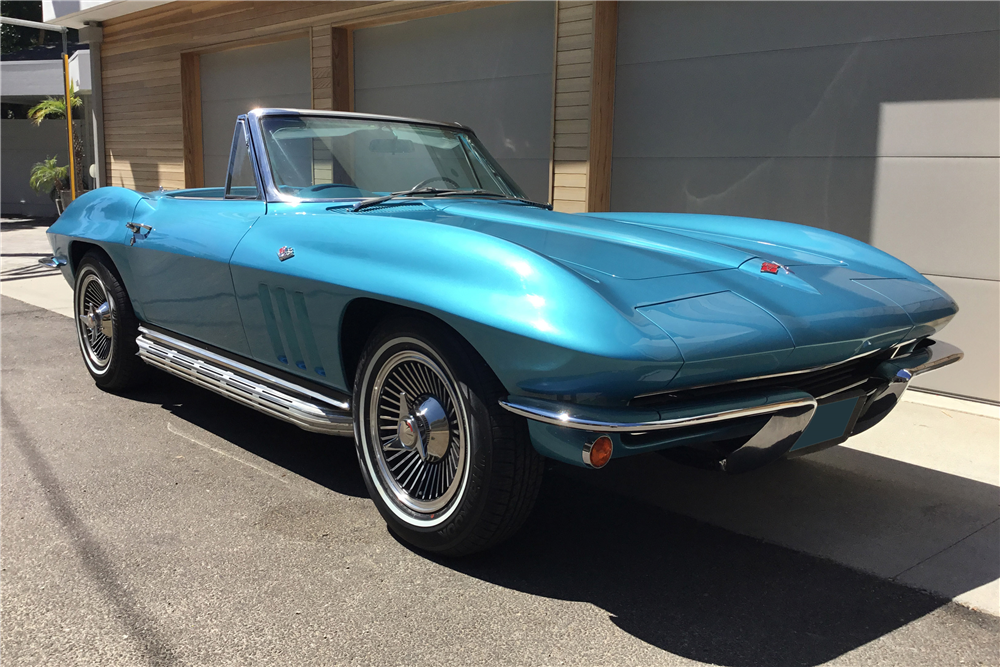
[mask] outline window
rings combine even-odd
[[[379,119],[313,116],[287,116],[274,114],[263,117],[260,125],[275,187],[282,194],[306,200],[358,199],[393,192],[424,188],[494,194],[500,196],[524,197],[520,190],[500,168],[473,136],[460,128]]]
[[[245,122],[241,121],[237,122],[230,158],[230,165],[225,198],[230,199],[258,199],[258,191],[254,167],[250,153],[249,138],[247,134]]]

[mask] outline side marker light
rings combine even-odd
[[[603,435],[597,438],[594,442],[585,446],[583,453],[583,460],[586,465],[593,468],[601,468],[605,466],[612,457],[613,449],[613,443],[610,437]]]

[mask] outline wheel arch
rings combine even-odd
[[[136,315],[139,319],[143,320],[141,304],[136,301],[131,283],[131,274],[128,268],[127,259],[120,256],[117,262],[113,253],[99,243],[84,239],[69,239],[67,257],[70,270],[69,286],[74,287],[79,265],[87,254],[92,252],[99,255],[122,285]]]
[[[82,240],[72,240],[69,245],[69,250],[68,257],[73,277],[75,278],[79,266],[85,255],[91,252],[95,252],[103,257],[108,263],[110,267],[114,268],[117,273],[117,268],[113,260],[107,252],[98,244]]]
[[[489,365],[468,338],[450,324],[438,316],[423,310],[371,297],[359,297],[354,299],[347,305],[341,318],[339,333],[341,363],[345,380],[348,384],[348,390],[352,390],[354,378],[361,355],[366,343],[381,322],[394,317],[416,317],[430,321],[449,330],[468,344],[488,368]]]

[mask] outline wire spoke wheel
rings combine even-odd
[[[423,316],[401,315],[387,317],[375,327],[360,355],[354,374],[353,401],[355,441],[362,474],[371,499],[395,536],[416,548],[451,556],[460,556],[488,549],[506,539],[522,525],[536,499],[542,473],[542,460],[530,442],[526,421],[507,412],[498,402],[507,394],[505,387],[470,344],[446,325]]]
[[[80,343],[87,363],[96,372],[100,373],[110,365],[113,355],[115,307],[106,287],[96,272],[89,269],[80,279],[76,292],[75,303],[75,312]]]
[[[377,466],[379,481],[395,504],[404,509],[416,519],[430,519],[447,508],[462,485],[467,455],[467,425],[454,383],[437,362],[429,356],[412,349],[395,353],[386,360],[376,376],[370,397],[369,414],[369,447]]]

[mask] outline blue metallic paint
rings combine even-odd
[[[603,218],[553,213],[515,203],[431,201],[352,214],[344,205],[272,203],[254,224],[261,202],[186,199],[157,195],[142,199],[128,192],[137,203],[135,221],[153,224],[154,233],[126,250],[122,222],[94,218],[93,205],[82,222],[74,205],[52,230],[56,236],[94,239],[129,263],[145,253],[170,251],[175,268],[144,256],[140,282],[126,279],[134,300],[149,321],[346,390],[350,384],[341,367],[339,349],[340,318],[353,298],[372,298],[425,311],[446,321],[476,347],[511,393],[526,395],[573,395],[577,401],[614,406],[638,394],[826,364],[939,330],[956,310],[954,303],[908,267],[890,258],[880,275],[877,265],[887,254],[828,232],[763,221],[731,220],[733,230],[744,224],[820,243],[814,255],[845,249],[853,262],[807,264],[773,253],[791,272],[759,273],[760,258],[675,230],[690,226],[697,216],[642,215],[647,224],[618,223]],[[642,279],[616,277],[601,268],[609,246],[635,275],[652,275]],[[284,245],[296,247],[295,259],[282,263],[275,252]],[[304,316],[309,319],[308,342],[293,334]],[[227,292],[225,263],[229,254],[233,291]],[[880,281],[878,290],[868,280],[903,274],[909,278]],[[262,302],[262,284],[273,301]]]
[[[234,291],[229,262],[238,244],[257,219],[264,215],[267,205],[262,201],[226,200],[189,200],[166,196],[143,199],[136,207],[133,221],[153,227],[145,238],[137,238],[128,255],[134,282],[128,287],[132,298],[142,303],[145,321],[241,355],[249,354]]]

